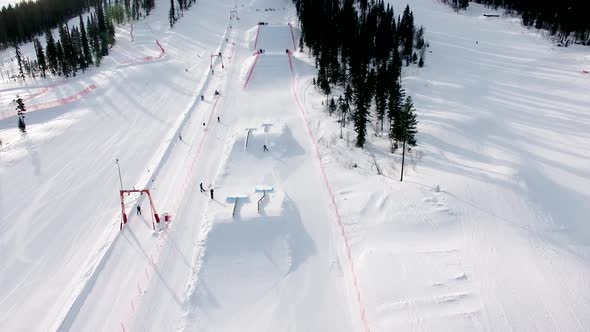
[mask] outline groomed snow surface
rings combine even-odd
[[[291,1],[256,0],[238,5],[238,20],[229,17],[235,1],[197,2],[171,30],[167,24],[167,3],[161,1],[148,19],[118,28],[116,45],[102,65],[72,79],[1,84],[0,89],[0,251],[0,330],[13,331],[414,331],[585,331],[590,329],[590,207],[589,203],[590,101],[588,95],[590,56],[586,47],[557,48],[537,32],[525,30],[514,17],[484,18],[485,8],[472,4],[468,11],[458,14],[433,0],[408,0],[419,25],[424,24],[429,45],[425,68],[404,68],[405,89],[414,99],[420,123],[419,146],[408,155],[404,183],[399,182],[400,157],[389,153],[389,142],[372,131],[367,149],[354,149],[352,128],[345,128],[343,140],[336,119],[327,115],[320,102],[325,99],[310,85],[316,69],[308,54],[292,50],[299,34]],[[149,204],[144,194],[125,196],[128,223],[120,230],[119,179],[115,163],[118,157],[125,188],[150,188],[159,214],[166,212],[173,218],[153,231]],[[21,94],[30,110],[26,137],[18,134],[12,99]],[[384,175],[377,175],[367,150],[374,151]],[[406,2],[395,2],[396,13],[401,13]]]

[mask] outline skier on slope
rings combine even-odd
[[[265,152],[269,151],[269,148],[268,150],[267,145],[263,145],[263,152]]]
[[[203,186],[203,184],[201,181],[200,186],[200,192],[206,192],[206,191]]]

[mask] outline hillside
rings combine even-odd
[[[311,85],[317,71],[309,54],[298,51],[299,30],[292,2],[285,0],[257,0],[237,5],[238,20],[229,14],[236,2],[223,0],[198,2],[170,30],[167,19],[168,2],[158,1],[155,11],[145,20],[117,28],[117,43],[102,65],[72,79],[0,84],[0,228],[0,283],[0,330],[62,331],[195,331],[474,331],[586,331],[590,326],[590,204],[588,161],[590,154],[590,101],[588,95],[590,52],[582,47],[559,48],[536,31],[523,28],[516,17],[485,18],[488,9],[474,4],[459,14],[434,0],[408,0],[418,24],[424,25],[429,45],[425,68],[404,67],[402,79],[417,108],[419,124],[418,145],[407,156],[404,181],[399,183],[400,155],[389,153],[389,141],[369,130],[367,149],[354,148],[352,128],[346,128],[341,140],[339,124],[322,107],[325,97]],[[116,158],[120,164],[124,189],[149,188],[159,215],[169,214],[172,220],[154,225],[147,197],[137,194],[124,196],[129,223],[122,225]],[[28,105],[27,136],[19,134],[11,102],[19,93]],[[384,173],[378,176],[368,151],[372,151]],[[396,13],[401,13],[407,2],[392,2]]]

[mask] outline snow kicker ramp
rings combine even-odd
[[[257,58],[250,69],[249,78],[247,89],[252,90],[264,90],[275,85],[282,85],[289,84],[291,79],[291,75],[288,63],[288,59],[286,53],[282,54],[275,54],[263,53],[255,56]]]

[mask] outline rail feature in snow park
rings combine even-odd
[[[259,200],[257,202],[257,210],[259,214],[260,212],[260,208],[261,204],[266,197],[266,193],[269,192],[273,192],[274,190],[274,188],[269,186],[258,186],[255,188],[255,192],[258,193],[262,192],[263,194]]]
[[[292,76],[292,85],[294,97],[295,99],[313,147],[320,167],[321,175],[330,197],[331,204],[335,214],[337,224],[344,243],[345,251],[351,275],[357,302],[359,309],[360,318],[363,323],[364,331],[369,332],[370,330],[367,315],[367,311],[362,298],[360,287],[358,284],[358,279],[352,256],[350,242],[347,236],[335,198],[333,190],[328,180],[325,170],[324,164],[321,158],[316,140],[308,124],[307,118],[305,114],[305,109],[298,97],[296,87],[296,78],[293,66],[292,55],[292,51],[287,51],[288,58]]]

